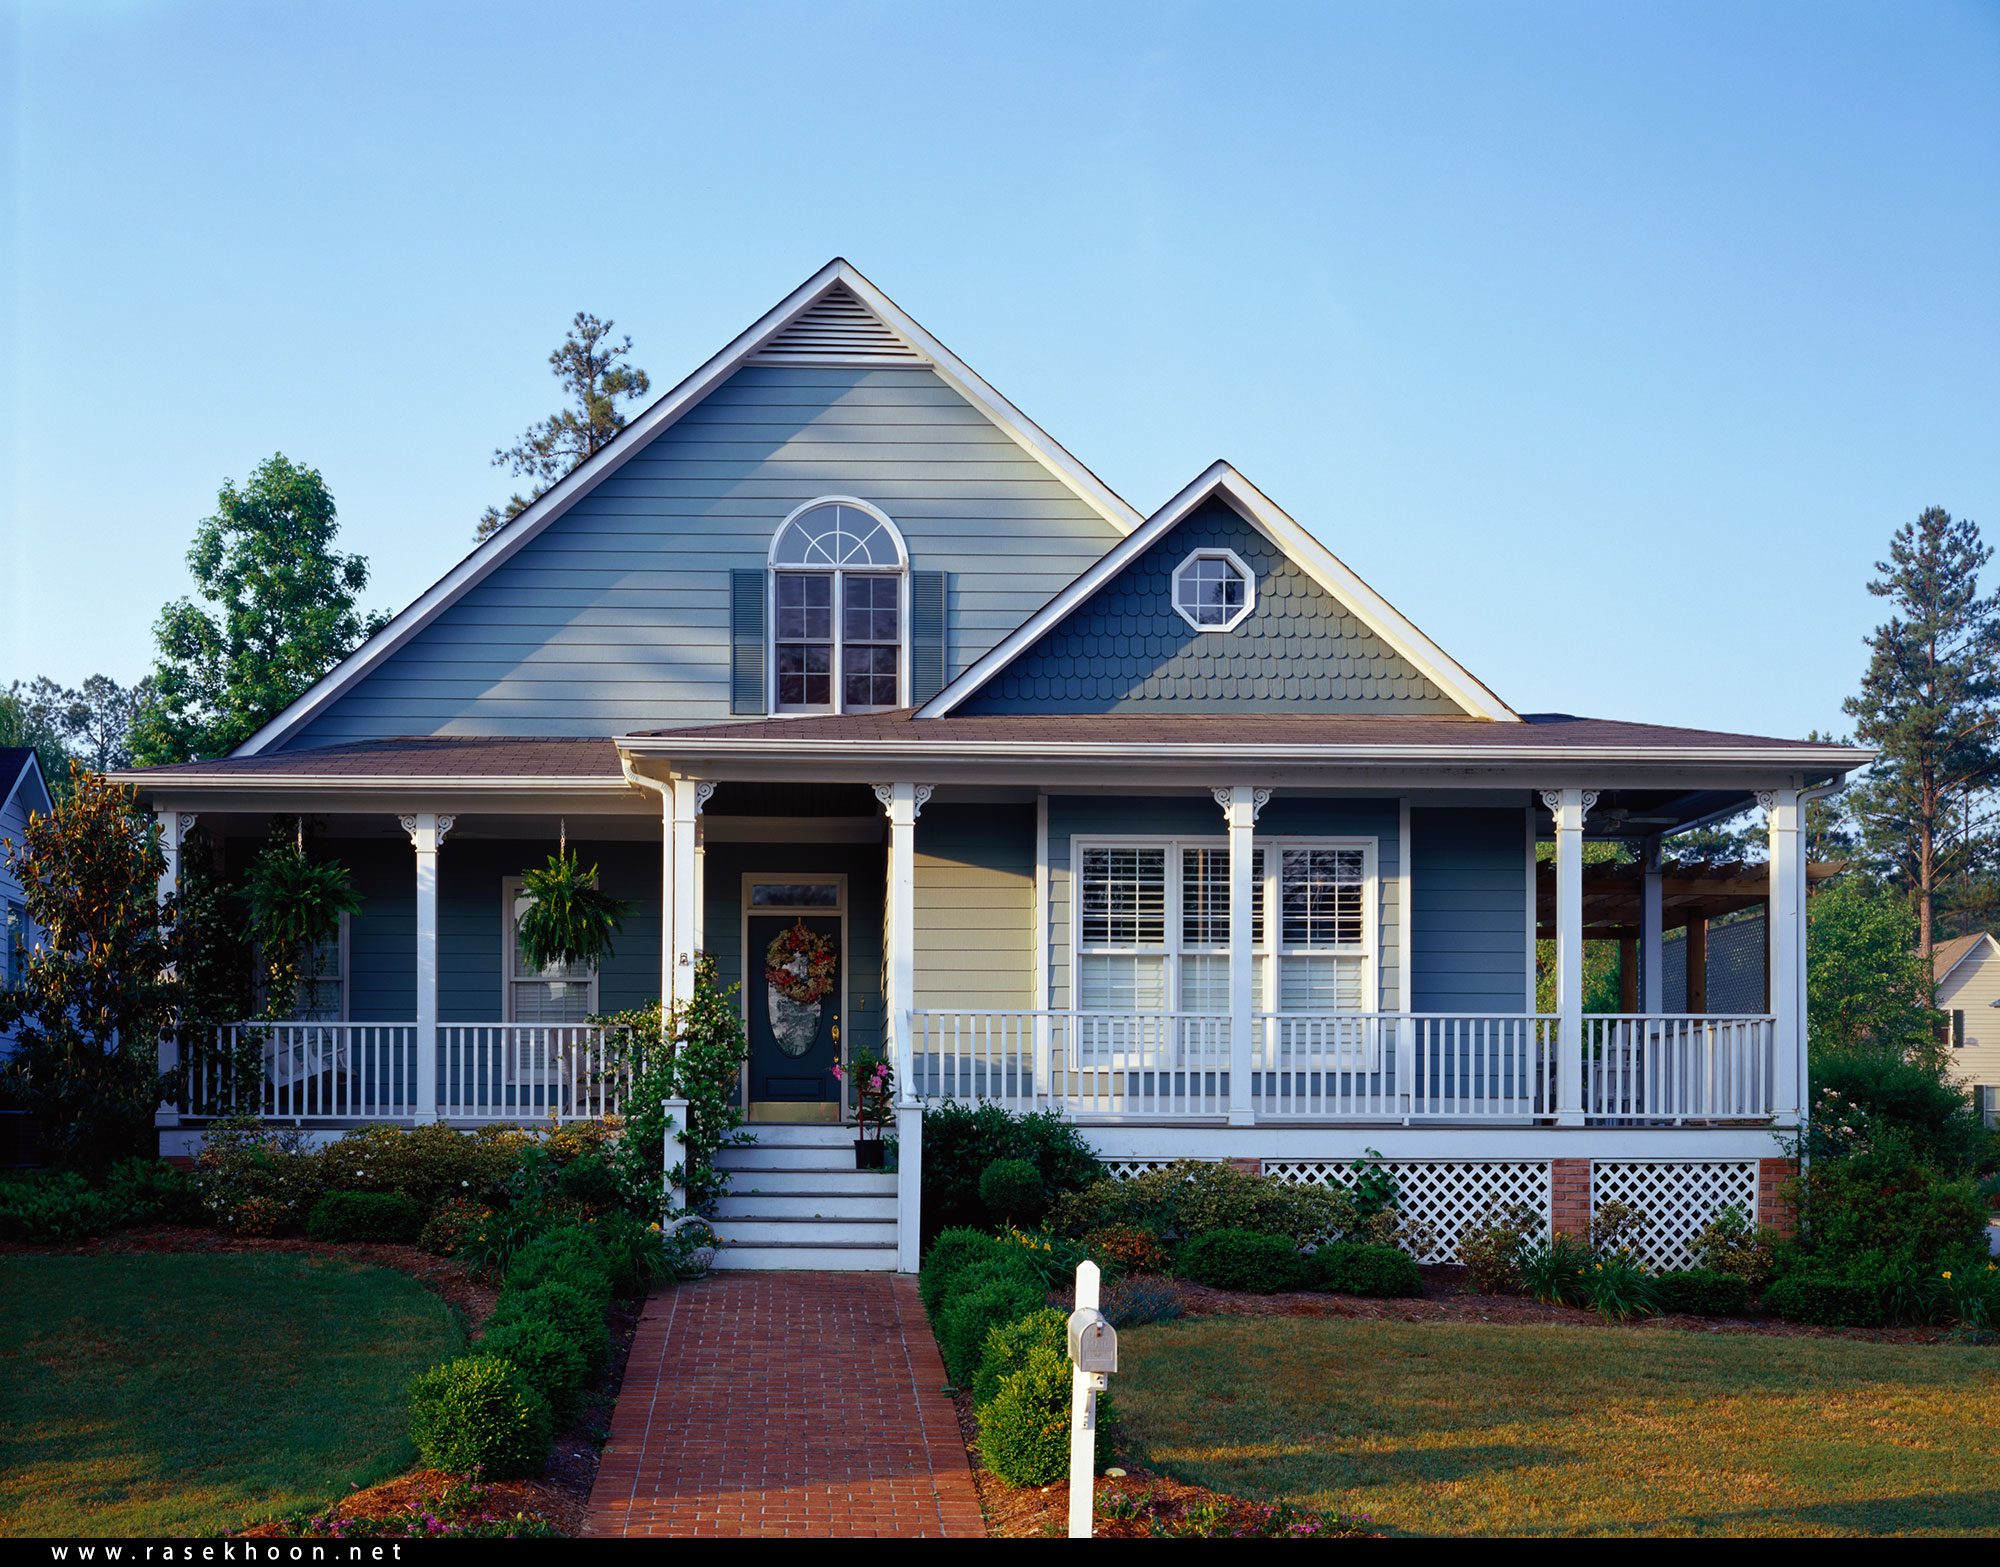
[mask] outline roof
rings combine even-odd
[[[575,782],[623,779],[617,746],[608,739],[544,739],[493,737],[410,737],[359,742],[329,747],[152,767],[114,774],[120,781],[151,786],[182,781],[289,782],[333,780],[356,785],[377,781],[461,781],[528,779]]]
[[[704,365],[631,420],[617,438],[579,466],[463,558],[453,569],[238,748],[236,756],[260,755],[293,735],[382,660],[390,656],[748,362],[881,363],[884,349],[855,335],[853,301],[866,308],[909,353],[893,356],[901,362],[926,365],[955,389],[1123,535],[1142,525],[1140,514],[847,262],[837,256]]]
[[[1229,463],[1217,461],[920,710],[926,720],[952,713],[1207,500],[1219,497],[1262,533],[1379,638],[1412,665],[1470,717],[1503,722],[1515,722],[1521,716],[1449,656]]]
[[[52,803],[37,754],[31,747],[0,747],[0,810],[4,810],[25,787],[39,802],[29,807],[46,811],[52,809]]]
[[[1519,723],[1494,723],[1467,717],[1418,717],[1309,713],[1244,713],[1063,715],[957,715],[923,720],[918,710],[904,709],[863,715],[827,715],[642,732],[620,737],[620,745],[652,751],[669,751],[674,740],[704,749],[720,745],[791,751],[892,745],[939,749],[1142,751],[1148,754],[1181,748],[1335,754],[1346,756],[1434,751],[1492,758],[1561,756],[1759,761],[1842,771],[1865,765],[1873,752],[1829,744],[1551,714],[1524,715]]]
[[[1933,946],[1932,957],[1935,983],[1942,984],[1951,973],[1955,969],[1977,950],[1987,946],[2000,953],[2000,941],[1990,931],[1967,934]]]

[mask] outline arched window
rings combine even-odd
[[[784,520],[771,545],[773,656],[771,662],[775,712],[847,712],[880,710],[902,705],[907,684],[906,650],[908,554],[897,527],[875,507],[849,497],[830,497],[810,503]]]

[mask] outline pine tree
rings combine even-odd
[[[2000,716],[2000,595],[1979,596],[1977,574],[1992,556],[1976,525],[1932,506],[1892,537],[1890,562],[1878,562],[1870,593],[1890,600],[1895,613],[1867,639],[1873,654],[1858,694],[1845,700],[1844,710],[1855,719],[1857,740],[1882,752],[1854,803],[1869,848],[1893,864],[1914,895],[1920,955],[1928,959],[1934,943],[1934,901],[1963,850],[1954,818],[1963,792],[1989,785],[2000,773],[1994,741],[1996,716]]]
[[[491,463],[533,480],[530,495],[514,494],[504,508],[489,506],[476,527],[475,541],[482,541],[517,515],[562,478],[614,439],[628,421],[616,404],[643,396],[651,386],[645,371],[624,362],[632,350],[629,335],[616,344],[608,341],[614,322],[578,312],[563,343],[548,357],[552,372],[576,403],[529,428],[512,449],[496,450]]]

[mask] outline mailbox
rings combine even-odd
[[[1114,1328],[1096,1307],[1080,1307],[1068,1317],[1068,1353],[1074,1367],[1085,1373],[1107,1374],[1117,1372],[1117,1336]]]

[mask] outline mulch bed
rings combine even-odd
[[[454,1261],[399,1244],[331,1244],[296,1238],[244,1238],[197,1227],[158,1225],[127,1230],[98,1241],[58,1247],[9,1247],[5,1250],[55,1253],[118,1252],[280,1252],[316,1255],[391,1268],[411,1276],[460,1313],[474,1342],[497,1303],[498,1291]],[[493,1482],[487,1489],[484,1510],[504,1515],[519,1513],[542,1519],[566,1535],[579,1535],[638,1320],[638,1311],[626,1302],[614,1302],[608,1319],[613,1349],[605,1376],[588,1395],[577,1426],[556,1436],[548,1464],[539,1479]],[[378,1517],[437,1501],[451,1481],[442,1473],[417,1469],[334,1500],[338,1517]],[[244,1531],[248,1537],[275,1535],[279,1526],[273,1522]]]

